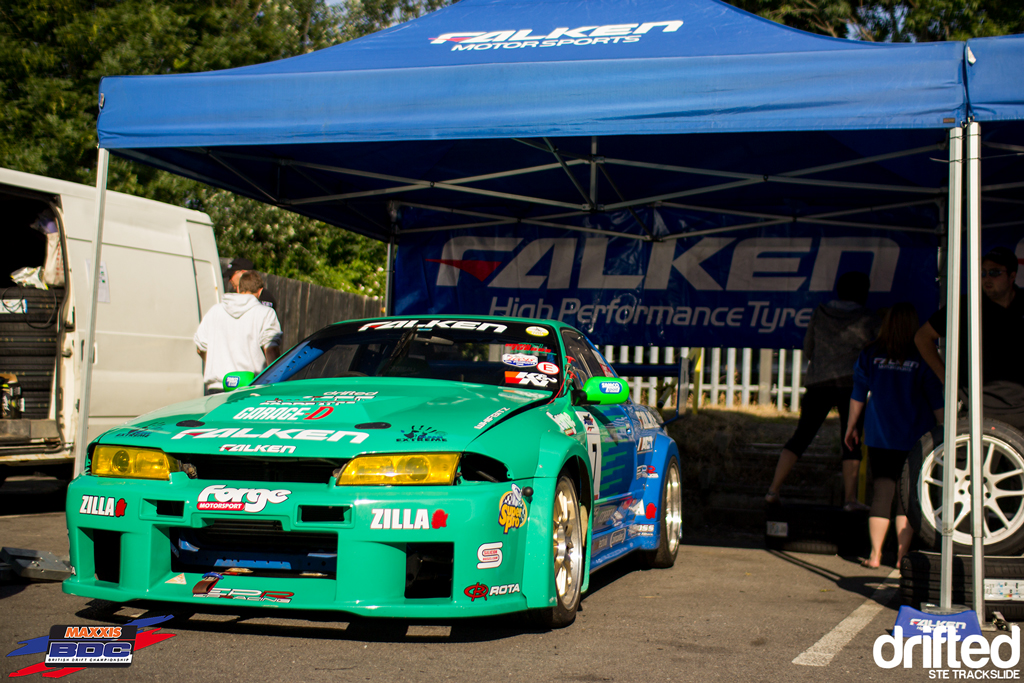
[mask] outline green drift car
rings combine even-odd
[[[657,412],[631,402],[627,386],[581,333],[559,322],[508,318],[403,318],[340,322],[311,335],[255,378],[232,373],[224,381],[234,391],[169,406],[105,433],[90,445],[87,472],[68,487],[67,515],[74,575],[63,584],[66,593],[121,602],[140,599],[207,605],[232,601],[249,606],[343,611],[351,615],[440,620],[528,611],[531,618],[552,628],[573,622],[591,571],[634,550],[648,566],[672,566],[681,540],[681,498],[678,453]]]

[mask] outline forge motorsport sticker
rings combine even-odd
[[[254,513],[262,511],[268,504],[276,504],[286,502],[291,491],[283,489],[273,490],[258,488],[235,488],[218,484],[205,487],[199,495],[196,504],[197,510],[225,511]]]

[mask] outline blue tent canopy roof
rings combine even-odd
[[[968,119],[968,84],[979,113],[1001,120],[1019,111],[999,99],[1014,67],[1000,65],[1020,40],[971,41],[984,58],[966,67],[964,43],[874,44],[828,38],[793,30],[713,0],[463,0],[448,8],[363,38],[295,58],[219,72],[106,78],[101,83],[100,145],[118,154],[381,239],[400,238],[402,206],[415,210],[420,229],[469,228],[501,221],[550,222],[585,230],[594,213],[624,213],[670,201],[692,213],[689,225],[722,228],[759,221],[842,220],[851,225],[934,230],[948,172],[942,162],[947,130]],[[634,215],[616,223],[623,233],[654,240],[665,237]]]
[[[973,58],[967,69],[967,87],[969,94],[971,115],[980,122],[1010,121],[1024,121],[1024,36],[1016,35],[990,38],[974,39],[967,42]]]
[[[104,104],[99,123],[100,143],[107,148],[167,147],[572,135],[598,135],[948,127],[965,116],[961,44],[877,45],[815,36],[774,24],[714,0],[627,2],[567,0],[464,0],[448,8],[370,36],[303,56],[227,71],[182,75],[105,78],[101,86]]]

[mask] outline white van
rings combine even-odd
[[[96,188],[0,168],[0,338],[0,383],[13,377],[22,394],[20,417],[0,418],[0,482],[17,467],[30,467],[70,479],[78,421],[87,314],[90,303]],[[110,191],[106,200],[94,365],[89,412],[89,439],[131,418],[167,404],[203,396],[201,361],[191,340],[203,314],[220,300],[222,283],[215,238],[209,217],[203,213]],[[36,276],[47,288],[17,285],[10,276],[21,269],[39,267]]]

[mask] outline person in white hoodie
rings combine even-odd
[[[243,371],[260,372],[280,355],[281,328],[275,310],[262,305],[258,298],[263,288],[262,278],[257,271],[247,271],[240,276],[237,293],[225,293],[223,301],[209,310],[202,320],[194,337],[198,353],[204,360],[204,386],[206,395],[222,392],[223,376],[230,372]]]

